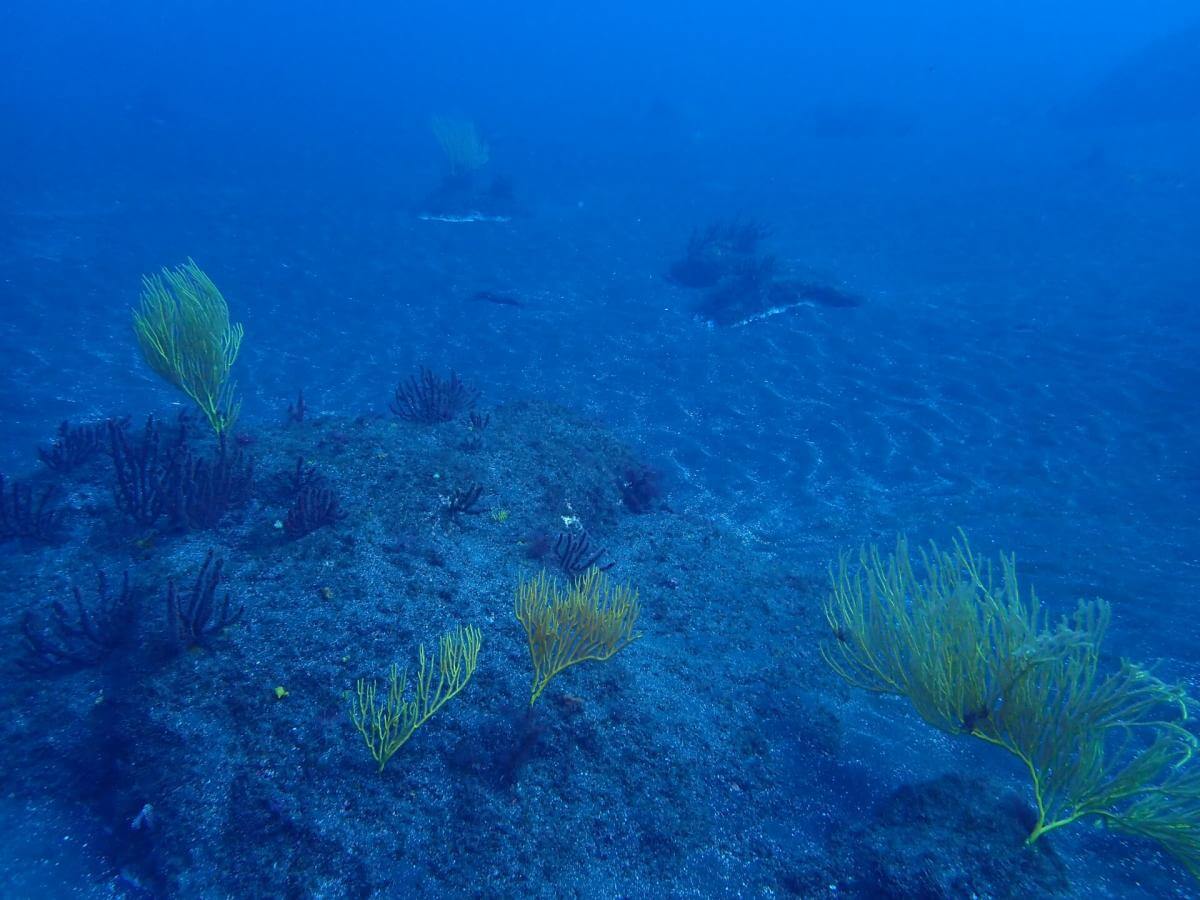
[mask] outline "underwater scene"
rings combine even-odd
[[[1182,898],[1200,896],[1200,14],[1193,2],[764,3],[260,3],[48,0],[0,5],[0,720],[0,898]]]

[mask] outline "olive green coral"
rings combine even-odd
[[[190,258],[183,266],[144,277],[139,309],[133,311],[133,328],[144,357],[155,372],[194,401],[219,436],[232,427],[240,407],[234,386],[228,377],[238,355],[243,335],[243,325],[230,323],[228,305],[214,283]]]
[[[435,659],[428,660],[423,644],[418,651],[418,668],[412,696],[408,696],[407,669],[401,671],[395,664],[390,669],[386,696],[380,699],[376,681],[358,680],[355,693],[350,698],[350,717],[381,772],[391,758],[423,724],[467,685],[476,668],[481,642],[481,631],[473,625],[446,633],[441,637]]]
[[[634,630],[640,611],[637,591],[630,586],[613,584],[605,573],[594,567],[572,582],[565,591],[543,571],[535,578],[520,583],[516,593],[515,614],[525,628],[534,669],[530,706],[534,704],[552,679],[567,668],[587,660],[607,660],[642,635]]]
[[[1099,648],[1109,621],[1109,608],[1101,601],[1082,603],[1072,616],[1051,625],[1032,590],[1021,592],[1013,558],[1001,555],[999,568],[973,553],[962,533],[949,553],[931,545],[915,567],[903,537],[886,560],[875,547],[861,549],[856,561],[844,554],[831,574],[832,588],[823,610],[835,638],[821,649],[826,660],[843,679],[864,689],[907,697],[923,720],[945,732],[972,736],[1009,751],[1026,765],[1032,781],[1038,819],[1027,841],[1084,818],[1156,840],[1200,878],[1200,766],[1193,758],[1199,745],[1189,718],[1194,704],[1181,688],[1165,683],[1146,668],[1126,661],[1110,672],[1101,672]]]
[[[472,121],[443,116],[436,116],[431,123],[431,128],[445,155],[452,176],[460,176],[477,170],[488,162],[490,154],[488,145],[480,136]]]

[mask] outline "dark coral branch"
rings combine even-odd
[[[338,497],[333,488],[317,476],[315,480],[302,486],[297,493],[296,498],[284,521],[284,531],[287,537],[294,540],[309,534],[320,528],[335,524],[346,516],[340,508]]]
[[[637,465],[626,470],[623,478],[618,484],[624,505],[630,511],[636,514],[643,514],[651,512],[657,507],[662,495],[661,475],[657,470],[645,465]]]
[[[135,443],[123,428],[108,426],[110,453],[114,467],[113,494],[117,507],[129,517],[140,524],[150,526],[166,515],[171,526],[181,525],[182,511],[179,458],[185,451],[187,438],[186,425],[181,421],[175,439],[164,439],[160,424],[153,415],[147,417],[139,440]]]
[[[128,424],[129,418],[73,425],[67,421],[61,422],[56,436],[49,447],[38,447],[38,457],[47,467],[58,473],[68,473],[88,461],[108,443],[108,431],[110,427],[125,428]]]
[[[466,488],[453,490],[449,496],[443,498],[442,514],[446,520],[462,528],[461,515],[481,515],[484,510],[478,505],[484,490],[483,486],[479,484],[472,484]]]
[[[467,434],[461,446],[465,450],[469,452],[477,452],[483,448],[483,436],[490,423],[490,414],[481,414],[473,410],[469,414],[467,425]]]
[[[48,485],[36,498],[32,485],[14,481],[8,491],[5,476],[0,473],[0,539],[26,538],[45,543],[53,542],[59,536],[64,512],[52,504],[58,493],[56,486]]]
[[[230,595],[227,590],[221,601],[217,603],[216,594],[222,575],[224,560],[214,560],[214,551],[210,549],[191,590],[187,595],[180,595],[173,579],[169,581],[166,601],[169,637],[173,646],[180,650],[199,645],[239,620],[245,607],[240,605],[235,612],[230,613]]]
[[[752,221],[714,223],[702,231],[693,231],[683,257],[671,265],[667,277],[679,286],[699,289],[712,287],[728,275],[743,260],[756,254],[760,242],[770,233],[766,228]]]
[[[253,476],[253,460],[245,454],[241,447],[229,448],[226,438],[222,433],[216,454],[209,459],[195,457],[189,450],[183,462],[181,484],[185,506],[185,519],[189,527],[205,529],[217,526],[225,515],[248,499]]]
[[[295,468],[287,479],[291,496],[296,497],[306,488],[324,483],[324,479],[312,465],[306,464],[303,457],[297,457]]]
[[[26,646],[26,656],[17,662],[23,668],[34,673],[46,673],[95,665],[128,637],[132,608],[132,594],[128,572],[124,573],[119,593],[110,592],[105,572],[98,570],[96,600],[90,607],[84,601],[82,592],[77,586],[73,588],[74,613],[69,613],[62,601],[55,601],[52,607],[54,634],[40,624],[30,611],[24,615],[21,627]]]
[[[287,422],[290,423],[300,424],[304,423],[307,412],[307,407],[304,395],[303,388],[298,391],[297,401],[293,404],[289,403],[287,414]]]
[[[401,382],[396,389],[389,409],[399,418],[422,424],[435,424],[452,420],[462,411],[473,408],[478,396],[478,391],[462,382],[453,370],[448,379],[443,379],[424,367],[421,367],[419,376],[410,376],[407,382]]]
[[[614,566],[616,561],[610,561],[604,564],[599,563],[608,551],[604,547],[593,551],[589,535],[585,532],[580,532],[576,535],[568,532],[564,532],[559,535],[554,547],[555,558],[562,570],[570,577],[575,577],[594,567],[602,571],[606,571]]]
[[[141,525],[152,526],[164,518],[168,529],[213,528],[230,511],[248,498],[253,475],[253,462],[240,446],[230,447],[224,434],[220,438],[216,453],[210,458],[198,457],[190,447],[186,424],[181,422],[175,438],[165,439],[160,424],[150,415],[136,445],[121,429],[109,427],[110,443],[115,475],[113,489],[116,506]]]

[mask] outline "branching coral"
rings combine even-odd
[[[469,120],[438,116],[432,119],[431,128],[445,155],[452,176],[461,176],[479,169],[489,161],[490,154],[488,145],[479,135],[474,123]]]
[[[396,387],[390,408],[393,414],[404,420],[424,424],[435,424],[450,421],[462,412],[473,408],[478,397],[478,391],[465,383],[452,370],[448,379],[443,379],[424,367],[421,367],[419,376],[410,376],[407,382],[402,382]]]
[[[283,530],[287,537],[294,540],[305,536],[323,527],[334,525],[346,516],[341,509],[338,496],[334,488],[317,475],[309,483],[303,484],[298,488],[294,502],[283,521]],[[298,466],[296,479],[304,478],[303,469]]]
[[[185,265],[144,278],[140,306],[133,314],[134,331],[145,359],[157,374],[192,399],[204,414],[217,434],[222,434],[232,427],[240,407],[234,385],[229,379],[230,371],[237,357],[243,336],[242,324],[230,324],[228,305],[214,283],[190,258]]]
[[[59,535],[64,515],[63,509],[54,505],[58,491],[54,485],[49,485],[36,496],[31,484],[13,481],[9,490],[4,474],[0,473],[0,540],[15,538],[24,538],[46,543],[54,542]]]
[[[110,591],[107,577],[103,571],[97,571],[96,600],[90,603],[85,602],[81,589],[77,586],[73,588],[74,612],[69,611],[64,603],[56,600],[51,606],[53,630],[49,630],[30,612],[26,612],[21,627],[27,654],[16,662],[22,669],[41,674],[96,665],[110,652],[129,637],[129,627],[133,612],[132,592],[128,572],[124,574],[118,594]]]
[[[635,629],[640,610],[637,591],[628,585],[614,585],[605,573],[593,567],[563,590],[543,572],[537,577],[519,584],[515,602],[515,614],[525,629],[534,669],[530,706],[534,704],[553,678],[569,667],[588,660],[607,660],[641,636]]]
[[[51,470],[61,473],[70,472],[88,461],[106,445],[109,427],[124,428],[128,423],[128,418],[74,425],[64,420],[59,427],[56,437],[48,447],[39,447],[37,451],[40,459]]]
[[[440,638],[436,658],[428,661],[423,644],[419,649],[417,673],[413,695],[408,697],[407,669],[401,671],[394,664],[390,670],[386,697],[380,699],[376,682],[360,679],[350,700],[350,717],[381,772],[391,758],[423,724],[466,686],[476,669],[482,633],[472,625],[447,633]]]
[[[217,600],[217,591],[222,579],[224,560],[214,560],[214,551],[209,550],[191,590],[186,595],[179,592],[173,579],[169,581],[166,601],[169,639],[176,650],[201,645],[240,619],[244,610],[241,604],[232,612],[230,593],[226,592],[221,600]]]
[[[1114,672],[1101,672],[1099,647],[1109,620],[1108,606],[1100,601],[1081,604],[1074,615],[1051,626],[1034,593],[1021,594],[1012,557],[1001,557],[998,573],[960,537],[948,553],[931,546],[915,568],[903,538],[887,560],[874,548],[862,550],[855,566],[845,554],[834,571],[824,613],[836,639],[822,648],[826,660],[841,677],[865,690],[906,696],[924,721],[948,733],[969,735],[1007,750],[1024,763],[1032,779],[1037,818],[1027,842],[1089,816],[1119,830],[1157,840],[1195,875],[1200,876],[1200,765],[1193,759],[1198,745],[1189,717],[1193,702],[1180,688],[1165,683],[1141,666],[1125,661]]]
[[[114,497],[119,508],[138,523],[149,526],[165,517],[168,529],[215,528],[229,512],[247,500],[253,478],[253,463],[238,445],[230,446],[224,434],[218,439],[216,451],[211,457],[201,457],[191,447],[186,423],[181,420],[174,435],[164,436],[161,424],[150,415],[138,440],[131,439],[124,428],[110,427],[110,453],[114,466]]]

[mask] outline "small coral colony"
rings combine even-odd
[[[1157,842],[1200,878],[1200,773],[1192,696],[1136,662],[1108,663],[1100,650],[1110,616],[1103,601],[1084,602],[1071,616],[1052,621],[1032,590],[1019,588],[1013,558],[1002,555],[995,563],[976,554],[961,533],[948,551],[932,545],[914,554],[903,537],[889,554],[870,546],[842,556],[834,565],[824,610],[829,632],[822,654],[840,678],[867,691],[906,697],[922,720],[948,734],[974,737],[1014,755],[1028,770],[1036,817],[1027,842],[1084,819]],[[137,434],[127,419],[62,427],[40,459],[56,473],[74,469],[102,450],[111,456],[115,504],[130,520],[167,531],[212,528],[248,494],[254,464],[232,433],[240,407],[231,374],[244,338],[219,289],[195,262],[190,262],[145,278],[132,329],[148,367],[191,401],[217,440],[208,456],[194,449],[191,416],[172,426],[150,417]],[[585,536],[563,535],[554,549],[569,579],[563,584],[543,572],[517,584],[514,615],[526,633],[532,666],[531,707],[563,671],[582,662],[607,660],[639,639],[639,596],[632,586],[615,582]],[[774,259],[756,254],[765,232],[755,224],[733,223],[695,233],[667,278],[681,287],[706,291],[696,311],[718,324],[733,326],[802,300],[848,306],[858,300],[821,285],[776,279]],[[444,633],[431,655],[419,647],[414,674],[394,665],[382,682],[362,679],[348,693],[349,718],[379,771],[432,716],[467,687],[477,666],[484,638],[480,629],[467,624]],[[96,663],[118,640],[129,612],[129,582],[114,584],[101,575],[93,598],[76,589],[71,604],[55,603],[50,620],[24,619],[25,669],[40,672]],[[469,122],[438,118],[433,129],[448,161],[445,179],[426,204],[427,216],[450,220],[508,216],[512,195],[500,179],[482,188],[475,174],[488,162],[489,149]],[[220,589],[223,563],[209,554],[190,589],[169,584],[166,601],[171,643],[180,649],[205,643],[244,614]],[[469,414],[476,440],[489,420],[473,410],[475,391],[453,374],[445,379],[425,369],[398,385],[390,411],[402,421],[433,426]],[[52,487],[39,493],[26,483],[6,483],[0,475],[0,539],[53,541],[63,520]],[[280,527],[294,541],[345,517],[333,487],[300,461],[291,480],[292,506]],[[659,490],[648,470],[631,472],[621,491],[630,510],[651,503]],[[446,502],[450,518],[478,513],[478,490],[465,489]],[[288,415],[301,422],[306,412],[302,395]]]

